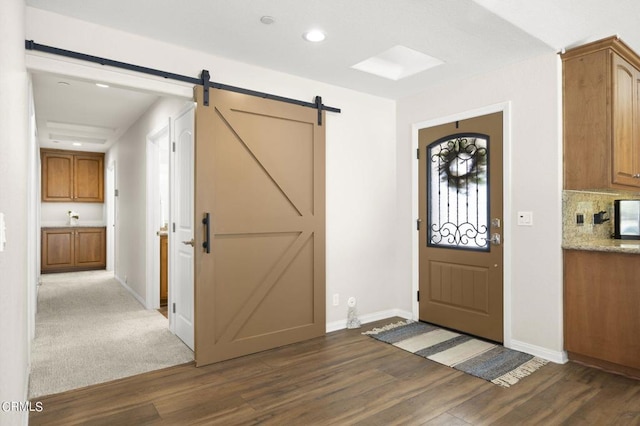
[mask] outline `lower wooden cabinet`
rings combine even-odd
[[[570,359],[632,376],[640,377],[640,280],[640,255],[616,253],[564,250],[564,288],[565,347]]]
[[[102,269],[106,268],[106,227],[66,227],[64,228],[42,228],[41,235],[41,273],[78,271],[83,270]]]

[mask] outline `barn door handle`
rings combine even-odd
[[[203,243],[202,244],[203,249],[207,252],[205,253],[210,253],[210,212],[209,214],[208,212],[204,214],[204,219],[203,217],[202,222],[205,226],[205,239]]]

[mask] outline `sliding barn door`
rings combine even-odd
[[[325,163],[324,127],[317,124],[317,111],[313,109],[221,90],[211,90],[210,106],[203,106],[203,88],[196,87],[196,172],[195,204],[196,217],[195,292],[195,340],[196,364],[200,366],[320,336],[325,333]],[[202,221],[209,214],[209,226]],[[208,244],[209,253],[203,244]]]

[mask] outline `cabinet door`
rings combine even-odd
[[[640,316],[638,312],[638,301],[640,301],[640,287],[637,280],[640,275],[640,265],[635,254],[625,254],[564,250],[564,285],[565,349],[569,352],[635,369],[640,369]]]
[[[74,170],[75,174],[74,185],[74,191],[75,201],[80,202],[103,202],[104,185],[103,166],[103,157],[94,155],[74,155]]]
[[[106,263],[105,228],[78,228],[75,232],[75,265],[78,269],[91,268],[98,268],[105,267]]]
[[[74,230],[65,228],[64,229],[48,230],[43,230],[42,235],[41,248],[42,254],[41,258],[42,262],[41,268],[42,272],[49,272],[61,270],[69,270],[74,267],[75,258]]]
[[[637,176],[640,172],[638,168],[640,151],[639,146],[638,122],[640,121],[638,117],[638,81],[639,73],[632,65],[617,55],[613,53],[613,108],[612,121],[613,137],[613,161],[612,180],[614,184],[640,187],[640,180]]]
[[[70,154],[47,152],[43,152],[41,159],[42,163],[42,201],[73,201],[74,160],[74,156]]]

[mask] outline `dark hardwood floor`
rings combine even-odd
[[[550,363],[508,390],[361,335],[363,331],[391,321],[387,320],[378,323],[368,324],[357,330],[344,330],[328,334],[324,337],[200,368],[189,364],[41,398],[44,410],[30,414],[30,425],[208,425],[212,424],[321,425],[390,425],[394,424],[423,425],[526,425],[640,425],[640,382],[573,363],[559,365]]]

